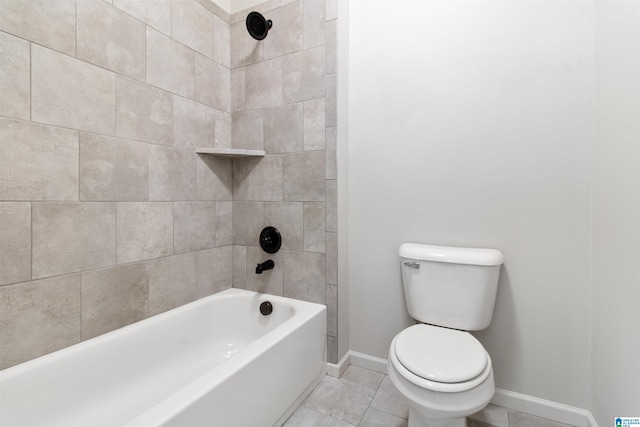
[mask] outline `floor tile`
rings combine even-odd
[[[405,398],[398,392],[387,375],[350,365],[341,378],[326,376],[306,400],[285,423],[285,427],[407,427],[409,406]],[[467,418],[467,427],[572,427],[568,425],[532,415],[510,410],[494,405],[489,405],[481,411]]]
[[[385,375],[381,373],[376,372],[366,369],[352,365],[350,365],[343,374],[341,378],[347,380],[372,388],[377,389],[380,385]]]
[[[570,427],[567,424],[561,423],[544,418],[520,412],[508,410],[507,412],[508,414],[509,426],[516,427]]]
[[[330,416],[306,407],[303,405],[296,410],[283,426],[284,427],[352,427],[353,425],[344,422]]]
[[[376,390],[348,380],[344,380],[326,376],[311,394],[304,403],[305,406],[351,424],[357,425],[359,423],[372,400]]]
[[[408,427],[408,420],[404,418],[401,418],[378,410],[374,408],[370,407],[367,411],[362,421],[359,425],[359,427]]]
[[[397,390],[387,375],[385,376],[372,402],[371,407],[402,418],[408,418],[409,406],[407,401]]]
[[[479,421],[487,425],[498,427],[509,427],[509,420],[507,410],[501,407],[490,404],[480,412],[474,414],[469,417],[470,420]],[[480,423],[475,425],[481,425]]]
[[[481,421],[468,417],[467,420],[467,427],[496,427],[491,424]]]

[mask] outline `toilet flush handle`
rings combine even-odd
[[[420,263],[418,262],[406,261],[408,262],[404,262],[404,265],[411,268],[420,268]]]

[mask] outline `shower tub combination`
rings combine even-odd
[[[0,425],[4,427],[51,426],[79,427],[94,426],[280,426],[326,374],[326,306],[238,289],[230,289],[95,338],[7,369],[0,372]],[[274,310],[269,316],[261,315],[259,308],[264,301],[270,301]]]

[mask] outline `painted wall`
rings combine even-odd
[[[639,123],[640,107],[640,2],[607,1],[597,3],[596,26],[595,133],[593,191],[593,264],[591,367],[592,384],[590,409],[600,426],[612,425],[614,417],[640,413],[640,366],[638,357],[640,349],[640,267],[637,262],[640,257],[640,130]]]
[[[410,324],[404,304],[397,250],[402,242],[497,248],[506,256],[492,325],[477,335],[493,358],[497,387],[584,408],[589,406],[591,185],[594,36],[594,4],[589,2],[390,1],[352,1],[349,12],[349,134],[348,138],[349,206],[348,212],[350,349],[386,358],[391,337]]]

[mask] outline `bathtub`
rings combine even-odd
[[[230,289],[81,343],[4,370],[0,372],[0,427],[52,426],[67,427],[160,426],[226,426],[259,427],[281,425],[326,373],[326,306],[238,289]],[[260,303],[268,300],[272,303],[273,313],[264,317],[259,311]]]

